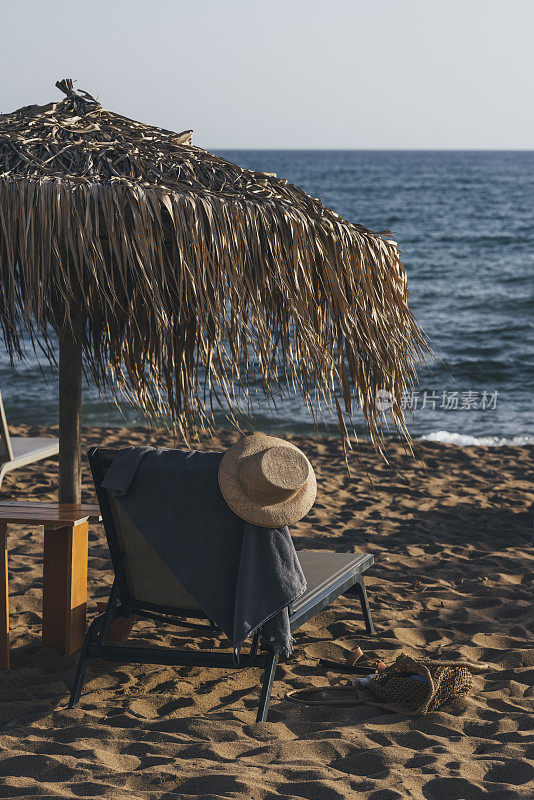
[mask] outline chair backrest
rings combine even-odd
[[[4,408],[2,400],[2,396],[0,391],[0,463],[4,463],[13,460],[13,454],[9,432]]]
[[[126,602],[134,603],[179,611],[201,611],[199,606],[178,581],[174,575],[128,517],[117,500],[110,491],[103,488],[101,484],[115,456],[117,451],[94,447],[88,455],[92,471],[115,574],[118,581],[119,595]]]

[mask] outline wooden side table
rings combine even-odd
[[[9,606],[7,528],[9,524],[44,526],[43,622],[43,645],[62,650],[66,655],[70,655],[81,647],[86,631],[87,575],[88,553],[88,527],[90,522],[98,522],[101,518],[98,505],[86,504],[81,505],[23,501],[1,501],[0,506],[0,668],[8,669],[10,661],[9,650]]]

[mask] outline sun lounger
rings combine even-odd
[[[57,455],[59,451],[59,439],[48,437],[10,437],[3,404],[0,392],[0,488],[7,472],[20,467]]]
[[[81,652],[69,702],[69,709],[78,704],[83,683],[86,660],[93,657],[120,662],[226,668],[230,669],[256,667],[264,669],[257,720],[266,721],[278,655],[270,652],[261,652],[259,631],[253,638],[249,652],[242,652],[237,665],[231,650],[227,652],[163,647],[150,648],[108,643],[109,628],[116,617],[144,617],[191,629],[191,639],[207,634],[212,638],[217,630],[195,601],[185,590],[125,514],[110,492],[102,488],[102,483],[116,452],[94,447],[88,455],[107,537],[115,578],[106,611],[95,618],[89,628]],[[373,555],[304,550],[297,553],[307,580],[307,591],[289,609],[291,628],[293,632],[342,594],[358,594],[367,632],[373,634],[374,630],[362,574],[373,562]]]

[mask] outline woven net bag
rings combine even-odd
[[[468,662],[454,661],[438,661],[424,658],[414,659],[402,653],[392,665],[371,681],[369,688],[374,701],[381,706],[403,713],[418,715],[434,711],[442,705],[468,693],[472,688],[473,682],[472,673],[480,670]],[[413,679],[413,675],[420,676],[423,680]]]

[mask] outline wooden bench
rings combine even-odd
[[[61,504],[52,502],[4,501],[0,503],[0,668],[8,669],[10,664],[9,643],[9,607],[7,525],[25,525],[42,526],[44,530],[43,611],[43,645],[62,650],[66,655],[70,655],[80,648],[85,636],[86,624],[88,542],[88,527],[90,522],[97,522],[101,519],[99,506],[95,504]]]

